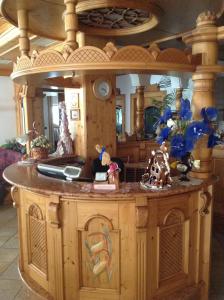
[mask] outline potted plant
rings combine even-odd
[[[32,140],[31,145],[31,154],[34,159],[46,159],[48,157],[48,153],[50,146],[48,139],[43,135],[41,135]]]

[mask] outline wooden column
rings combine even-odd
[[[29,54],[30,46],[30,42],[28,36],[28,14],[26,10],[25,9],[21,9],[17,11],[18,22],[18,26],[20,31],[19,43],[19,47],[22,55],[28,56]]]
[[[136,255],[137,253],[136,268],[137,279],[136,286],[136,299],[141,300],[146,300],[147,298],[147,280],[148,282],[147,273],[147,262],[148,264],[147,256],[148,252],[147,245],[148,218],[148,211],[149,211],[147,199],[143,197],[141,198],[136,199]]]
[[[183,88],[177,88],[176,91],[176,102],[175,100],[176,111],[179,112],[180,110],[181,104],[181,100],[182,96]]]
[[[141,138],[144,130],[144,91],[145,87],[144,86],[140,86],[136,88],[136,93],[137,97],[136,102],[136,133],[138,138]]]
[[[193,118],[197,120],[201,119],[200,111],[204,107],[215,106],[214,91],[215,74],[218,57],[218,43],[217,36],[216,15],[213,13],[208,11],[200,14],[197,19],[196,24],[196,29],[184,35],[183,39],[185,43],[192,46],[192,54],[201,54],[202,60],[201,65],[197,67],[196,72],[192,77],[194,84],[192,103]],[[194,170],[191,175],[198,178],[208,178],[211,174],[211,158],[212,150],[207,148],[207,141],[208,137],[204,136],[197,144],[193,153],[194,159],[200,159],[201,163],[201,166],[199,170]]]
[[[75,7],[76,9],[77,0],[64,0],[64,4],[66,5],[66,8],[64,16],[65,29],[66,35],[66,39],[65,44],[71,47],[73,50],[78,48],[78,44],[76,40],[76,34],[78,30],[78,20]]]
[[[77,36],[77,39],[76,39],[78,43],[79,47],[84,47],[86,44],[86,40],[85,33],[80,31],[79,31],[76,36]]]
[[[22,98],[23,86],[18,84],[14,83],[14,100],[16,104],[16,124],[17,136],[24,134],[24,131],[22,119],[23,118],[22,113]]]
[[[33,128],[34,117],[33,112],[33,100],[35,96],[35,87],[31,86],[27,87],[29,86],[24,85],[23,87],[23,91],[21,95],[23,100],[22,99],[23,103],[24,117],[25,129],[24,127],[25,133],[26,133]],[[27,148],[27,154],[31,153],[30,152],[30,142],[28,142],[26,146]]]
[[[97,144],[105,145],[107,153],[108,151],[112,157],[116,155],[116,108],[115,93],[112,92],[110,99],[105,100],[101,100],[97,98],[93,90],[94,81],[100,78],[96,75],[85,75],[82,79],[82,83],[83,87],[80,91],[79,95],[80,115],[80,119],[73,122],[75,129],[75,151],[77,155],[80,155],[86,159],[86,174],[91,175],[91,170],[92,160],[96,158],[98,154],[95,148],[96,143]],[[103,79],[110,81],[113,88],[113,90],[116,84],[114,75],[107,76],[105,75]]]

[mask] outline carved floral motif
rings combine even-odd
[[[104,48],[103,49],[105,53],[106,53],[109,58],[113,58],[111,57],[118,51],[114,44],[112,42],[108,42]]]
[[[112,272],[111,266],[112,256],[112,241],[110,235],[109,227],[105,224],[101,224],[102,228],[102,232],[93,232],[89,233],[86,240],[85,241],[85,245],[89,255],[89,266],[92,272],[95,276],[99,276],[102,272],[106,272],[108,277],[109,282],[111,280]]]

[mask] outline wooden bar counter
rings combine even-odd
[[[47,299],[68,300],[135,300],[166,299],[208,299],[212,203],[211,199],[213,179],[205,181],[193,180],[186,186],[175,181],[171,188],[157,191],[148,191],[141,189],[139,183],[121,183],[120,190],[111,192],[105,191],[99,192],[93,191],[91,183],[79,182],[69,182],[47,177],[38,173],[35,165],[27,165],[18,163],[8,167],[4,172],[4,177],[12,186],[12,192],[13,200],[18,211],[20,246],[20,256],[19,267],[21,275],[26,283],[34,290]]]

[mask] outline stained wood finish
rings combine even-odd
[[[117,156],[124,160],[126,162],[136,163],[140,162],[144,162],[148,161],[148,160],[151,155],[151,151],[156,149],[159,148],[158,144],[154,141],[126,141],[128,142],[118,143],[117,146]]]
[[[39,293],[45,297],[60,300],[96,300],[102,298],[108,300],[139,300],[162,299],[169,297],[173,299],[180,299],[185,295],[186,299],[208,299],[209,277],[212,201],[208,201],[205,214],[200,214],[204,205],[204,196],[212,196],[211,181],[199,181],[196,185],[184,186],[176,182],[170,189],[158,191],[145,191],[140,189],[138,183],[122,184],[120,190],[109,193],[105,192],[94,192],[89,184],[64,182],[38,175],[35,166],[28,166],[16,164],[7,168],[4,173],[4,178],[14,186],[12,194],[18,210],[20,241],[20,269],[24,279],[35,290],[40,286]]]

